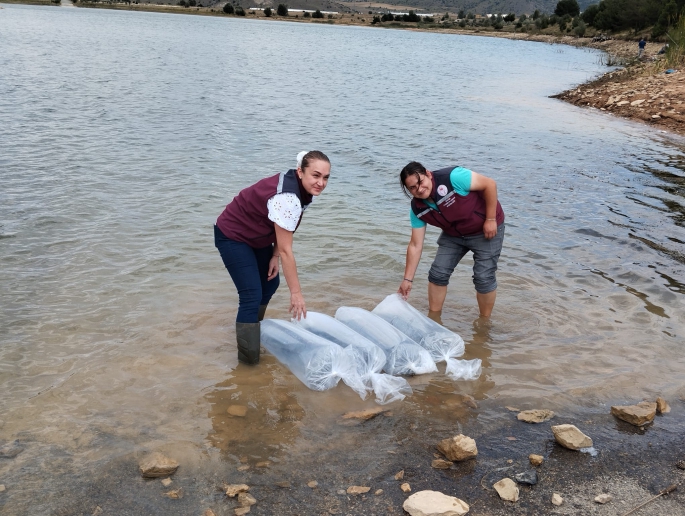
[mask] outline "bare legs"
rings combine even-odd
[[[429,282],[428,287],[429,312],[428,317],[439,322],[447,291],[447,286],[439,286]],[[476,295],[481,317],[490,317],[493,310],[496,298],[496,290],[485,294],[477,293]]]

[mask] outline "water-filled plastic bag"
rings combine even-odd
[[[354,307],[341,307],[336,311],[335,318],[380,347],[386,355],[385,371],[390,374],[396,375],[410,375],[423,374],[437,371],[437,367],[428,352],[385,320],[366,310]]]
[[[352,353],[342,348],[338,345],[286,321],[271,319],[266,319],[261,322],[261,342],[268,351],[272,354],[294,374],[303,383],[312,390],[322,391],[334,388],[341,379],[365,400],[367,393],[366,387],[359,376]]]
[[[292,320],[293,324],[300,326],[313,333],[345,348],[351,353],[355,361],[357,372],[369,390],[373,390],[376,396],[376,403],[385,404],[403,399],[412,393],[412,389],[404,378],[381,373],[385,366],[387,359],[385,354],[381,348],[346,325],[330,316],[316,312],[308,311],[306,317],[298,321]]]
[[[435,362],[446,361],[446,373],[454,379],[472,380],[478,378],[481,372],[482,363],[480,359],[468,360],[457,360],[464,352],[465,346],[461,337],[423,314],[413,307],[398,294],[391,294],[384,299],[372,312],[388,322],[428,351]]]

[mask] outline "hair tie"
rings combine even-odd
[[[309,151],[301,151],[297,156],[297,167],[300,168],[301,168],[302,161],[304,157],[308,152]]]

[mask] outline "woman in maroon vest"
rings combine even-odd
[[[401,171],[400,178],[402,187],[406,195],[412,199],[410,214],[412,234],[407,250],[404,278],[398,291],[406,300],[411,290],[414,277],[422,252],[427,223],[441,228],[442,232],[438,240],[439,248],[429,273],[429,317],[439,321],[446,295],[450,277],[456,266],[466,253],[472,251],[474,260],[473,278],[480,315],[487,318],[491,315],[496,297],[496,271],[504,236],[504,213],[497,197],[497,187],[494,180],[460,167],[450,167],[430,172],[418,162],[411,162]]]
[[[239,192],[218,218],[215,227],[215,244],[238,291],[239,297],[239,307],[236,320],[236,330],[239,361],[253,365],[259,362],[260,348],[260,322],[264,317],[266,307],[279,285],[279,257],[290,292],[290,310],[293,317],[299,319],[306,314],[306,306],[300,287],[292,246],[294,233],[301,221],[303,212],[326,187],[330,174],[330,162],[327,156],[318,150],[298,154],[298,167],[263,179]]]

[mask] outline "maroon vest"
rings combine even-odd
[[[295,170],[291,169],[286,172],[262,179],[253,185],[242,190],[226,207],[215,223],[218,228],[229,239],[245,243],[254,248],[262,248],[274,243],[276,240],[274,224],[268,217],[267,201],[276,194],[285,193],[294,193],[299,198],[303,211],[307,208],[312,201],[312,195],[305,191]],[[298,228],[302,218],[301,213]]]
[[[432,172],[433,178],[433,186],[430,198],[437,206],[437,210],[433,209],[421,199],[413,198],[411,202],[411,208],[414,214],[421,220],[426,223],[440,228],[449,235],[458,237],[465,236],[474,236],[483,233],[483,227],[486,217],[486,207],[485,200],[480,191],[472,191],[464,197],[455,192],[450,179],[450,174],[455,167],[449,167]],[[498,200],[496,211],[496,222],[498,226],[504,222],[504,212]]]

